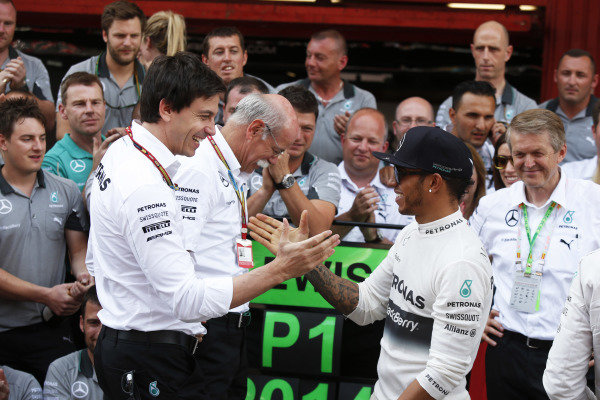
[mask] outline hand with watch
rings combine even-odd
[[[295,184],[295,179],[290,172],[289,167],[289,155],[286,151],[279,156],[277,163],[273,164],[268,167],[269,174],[270,174],[274,183],[274,188],[278,190],[291,188]]]

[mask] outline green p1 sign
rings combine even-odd
[[[387,255],[388,250],[361,247],[337,246],[334,254],[323,264],[337,275],[359,283],[370,275]],[[254,299],[251,303],[263,304],[333,309],[314,288],[304,276],[286,281]],[[275,257],[262,245],[254,240],[253,245],[254,266],[259,267],[271,261]]]
[[[271,368],[279,373],[283,372],[311,374],[326,374],[337,375],[339,371],[340,352],[341,344],[342,316],[305,312],[290,312],[266,311],[263,328],[262,353],[262,368]]]

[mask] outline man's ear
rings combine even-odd
[[[7,149],[7,141],[9,140],[5,135],[1,134],[0,135],[0,150],[6,151]]]
[[[262,137],[265,125],[263,121],[259,119],[256,119],[250,123],[247,127],[246,132],[246,138],[250,140],[251,140],[257,137]]]
[[[167,101],[166,99],[161,99],[161,100],[159,104],[159,114],[162,120],[166,122],[168,122],[172,119],[174,112],[174,111],[171,106]]]
[[[102,30],[102,37],[104,42],[107,43],[108,41],[108,35],[106,31],[104,30]]]

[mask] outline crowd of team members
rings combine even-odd
[[[231,191],[227,180],[247,182],[239,190],[248,193],[247,210],[249,217],[261,213],[307,227],[310,237],[330,229],[345,241],[394,244],[400,227],[412,223],[415,217],[401,214],[395,200],[398,192],[394,166],[385,166],[372,152],[394,152],[403,145],[405,133],[416,126],[439,126],[465,142],[472,154],[474,183],[460,200],[460,211],[477,233],[491,259],[495,285],[494,304],[484,329],[488,398],[575,398],[587,391],[584,377],[592,354],[593,317],[585,313],[593,299],[598,252],[578,260],[600,247],[600,173],[598,168],[600,103],[593,94],[598,78],[591,54],[578,48],[564,53],[554,73],[559,96],[538,105],[505,81],[505,67],[513,51],[506,28],[492,21],[483,23],[474,33],[471,49],[476,69],[475,80],[459,83],[434,116],[433,106],[424,98],[412,97],[398,103],[391,131],[372,94],[340,78],[348,60],[346,43],[339,31],[327,30],[312,35],[306,48],[306,78],[276,87],[243,72],[248,57],[242,34],[235,28],[217,28],[205,37],[201,58],[227,88],[218,100],[218,113],[189,116],[190,131],[199,125],[215,142],[203,141],[199,149],[183,149],[181,154],[190,155],[174,177],[183,216],[197,273],[206,277],[243,274],[233,254],[223,250],[232,238],[226,227],[239,225],[239,216],[228,208],[238,202],[238,189]],[[48,398],[102,398],[94,367],[94,347],[101,327],[97,314],[101,308],[92,278],[85,265],[93,181],[102,189],[108,184],[101,161],[110,145],[129,133],[124,129],[141,116],[139,104],[146,72],[157,55],[173,55],[186,49],[184,17],[170,12],[160,12],[147,19],[135,4],[121,0],[107,5],[101,18],[105,52],[71,67],[61,82],[55,112],[48,74],[40,60],[11,48],[17,13],[12,1],[0,0],[0,12],[5,34],[0,38],[1,84],[0,128],[0,250],[0,399],[39,398]],[[249,322],[247,301],[205,324],[209,332],[196,354],[213,397],[245,398],[245,328]],[[517,306],[515,287],[529,284],[515,273],[515,244],[519,253],[528,254],[537,280],[537,302]],[[79,311],[86,349],[76,351],[66,317]],[[261,154],[248,132],[255,128],[264,132],[259,140],[272,142]],[[394,227],[332,225],[333,220],[390,224]],[[59,139],[52,149],[46,149],[44,133],[55,128]],[[214,157],[213,148],[224,148],[222,159]],[[66,265],[75,281],[65,284]],[[88,251],[88,267],[93,264],[93,252]],[[300,134],[289,123],[297,119]],[[278,101],[265,95],[279,93]]]

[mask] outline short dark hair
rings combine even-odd
[[[297,113],[313,113],[316,119],[319,113],[318,103],[314,94],[302,86],[298,85],[292,85],[281,90],[278,94],[282,96],[288,100]]]
[[[347,44],[346,40],[342,34],[338,30],[328,29],[330,30],[325,30],[314,33],[311,37],[311,40],[323,40],[329,38],[334,40],[337,44],[340,50],[343,55],[347,55]]]
[[[479,96],[485,96],[490,97],[495,101],[495,94],[496,90],[489,82],[481,81],[465,81],[460,83],[454,88],[452,96],[452,107],[455,111],[459,108],[460,104],[465,93],[470,93]]]
[[[101,18],[101,29],[107,33],[115,20],[127,20],[137,18],[140,20],[142,33],[145,28],[146,17],[142,10],[134,3],[123,0],[117,0],[105,6]]]
[[[213,30],[206,35],[202,43],[202,54],[206,57],[208,57],[210,49],[210,45],[209,40],[214,37],[225,37],[238,36],[240,44],[242,51],[246,50],[244,39],[242,34],[237,27],[231,26],[226,26],[224,27],[219,27]]]
[[[268,94],[269,90],[267,86],[260,80],[253,77],[247,76],[243,76],[234,79],[230,82],[225,93],[224,99],[224,103],[227,104],[229,94],[234,88],[239,87],[240,94],[248,94],[254,91],[258,91],[263,94]]]
[[[458,202],[466,192],[468,187],[474,184],[474,181],[470,178],[466,178],[446,177],[442,176],[446,183],[447,189],[450,195],[454,197]]]
[[[67,76],[60,85],[61,99],[62,104],[66,106],[67,100],[67,92],[68,88],[74,85],[92,86],[95,84],[99,86],[104,99],[104,95],[102,83],[96,75],[85,72],[76,72]]]
[[[160,120],[159,109],[160,101],[164,99],[177,113],[190,105],[193,101],[199,98],[209,98],[225,92],[225,87],[220,77],[200,60],[198,56],[189,52],[180,52],[172,56],[161,55],[155,59],[148,70],[144,80],[143,89],[140,100],[140,113],[142,122],[155,123]]]
[[[38,120],[45,127],[46,120],[39,107],[35,99],[27,98],[13,98],[11,99],[6,99],[4,102],[0,103],[0,133],[8,139],[10,138],[14,130],[15,124],[24,119],[31,118]]]
[[[576,49],[571,49],[565,52],[560,58],[558,64],[559,67],[561,63],[565,56],[576,58],[586,57],[590,59],[591,64],[592,68],[592,74],[595,74],[596,70],[596,66],[595,61],[591,53],[586,50],[574,48]]]
[[[97,305],[97,306],[101,306],[101,305],[98,298],[96,286],[92,285],[84,295],[81,307],[81,314],[83,319],[85,319],[85,312],[87,303],[91,303]]]

